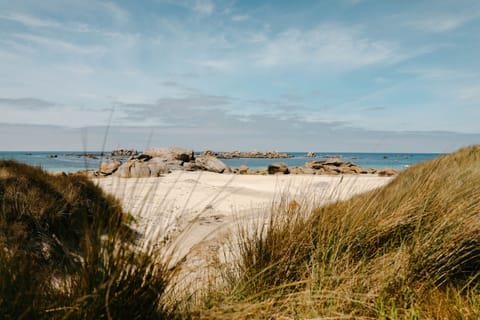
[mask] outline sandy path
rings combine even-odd
[[[239,220],[252,219],[263,219],[273,203],[282,197],[302,203],[307,198],[311,206],[338,199],[346,199],[352,196],[387,184],[392,179],[370,175],[321,176],[311,175],[226,175],[207,172],[186,172],[178,171],[158,178],[126,179],[109,177],[95,180],[105,191],[120,199],[125,210],[129,211],[141,220],[138,227],[140,231],[145,230],[145,238],[155,242],[159,239],[174,238],[174,261],[185,259],[188,255],[197,254],[223,231],[236,224]]]

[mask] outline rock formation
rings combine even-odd
[[[214,156],[220,159],[246,158],[265,158],[269,159],[284,158],[289,158],[294,157],[286,153],[282,153],[277,151],[262,151],[264,152],[256,151],[242,152],[238,151],[226,152],[215,152],[208,150],[201,153],[201,155],[207,155]]]
[[[100,165],[99,170],[99,174],[105,176],[113,174],[121,165],[122,164],[120,160],[116,159],[112,159],[112,160],[107,163],[108,162],[102,162]]]
[[[221,173],[231,173],[231,171],[230,167],[217,158],[213,156],[209,155],[200,155],[202,156],[198,156],[195,160],[195,166],[199,168],[198,169],[212,172]]]
[[[164,148],[153,148],[148,150],[143,153],[152,157],[156,157],[166,159],[167,161],[178,160],[183,162],[187,162],[195,160],[194,154],[193,150],[187,150],[182,148],[176,147],[168,147]]]
[[[127,149],[119,148],[121,149],[116,149],[111,152],[111,156],[116,156],[127,157],[134,156],[138,155],[138,151],[134,149]]]
[[[269,174],[275,174],[279,173],[283,174],[287,174],[291,173],[289,171],[288,165],[284,163],[273,163],[269,165],[267,170]]]

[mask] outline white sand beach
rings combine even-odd
[[[194,260],[200,255],[207,254],[208,248],[213,248],[220,235],[233,232],[232,228],[242,221],[265,219],[273,206],[282,199],[287,203],[294,201],[303,206],[311,207],[339,199],[346,199],[356,194],[364,192],[386,185],[392,178],[369,175],[342,175],[338,176],[318,175],[244,175],[222,174],[207,172],[193,172],[175,171],[170,174],[155,178],[126,179],[110,177],[95,180],[102,189],[118,198],[126,211],[130,212],[139,219],[138,229],[145,234],[145,238],[153,243],[167,239],[172,240],[175,244],[174,260]]]

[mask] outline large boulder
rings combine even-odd
[[[159,158],[153,158],[146,162],[150,170],[150,176],[157,177],[163,174],[166,174],[170,172],[170,171],[167,164],[163,159]]]
[[[117,177],[124,178],[130,178],[130,168],[132,167],[134,160],[129,160],[121,165],[116,171],[113,175]]]
[[[130,177],[133,178],[144,178],[149,177],[151,176],[151,172],[147,162],[140,161],[135,161],[131,167],[130,170]]]
[[[178,160],[183,162],[187,162],[192,161],[195,159],[193,150],[189,150],[177,147],[167,147],[163,148],[153,148],[146,151],[143,153],[155,158],[156,157],[166,159],[167,161]]]
[[[325,161],[317,160],[312,160],[305,163],[305,167],[308,168],[316,170],[322,169],[324,167]]]
[[[112,159],[112,160],[107,163],[108,162],[102,162],[100,165],[99,172],[100,174],[105,176],[113,174],[121,165],[121,161],[117,159]]]
[[[212,172],[221,173],[230,173],[231,171],[230,167],[217,158],[213,156],[208,155],[204,155],[202,156],[198,156],[195,160],[195,164],[199,169]]]
[[[275,174],[279,173],[284,174],[289,174],[289,172],[288,165],[284,163],[273,163],[269,165],[267,170],[269,174]]]

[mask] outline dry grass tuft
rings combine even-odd
[[[292,216],[292,207],[287,204],[284,210],[273,215],[267,227],[252,235],[241,234],[240,255],[235,272],[229,272],[225,280],[228,284],[216,305],[203,313],[207,318],[284,319],[294,318],[363,319],[379,318],[384,319],[450,318],[480,319],[480,146],[472,146],[426,163],[419,164],[404,171],[385,188],[356,196],[350,200],[331,204],[317,209],[312,213],[298,211]]]
[[[159,319],[176,317],[177,313],[175,303],[164,299],[173,274],[164,263],[160,263],[157,255],[147,255],[135,249],[135,239],[137,235],[130,227],[131,217],[123,213],[118,202],[107,196],[96,186],[84,177],[72,175],[64,176],[53,176],[40,169],[10,161],[0,161],[0,279],[0,319]]]

